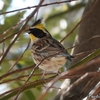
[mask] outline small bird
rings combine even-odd
[[[74,56],[72,56],[69,54],[68,53],[61,43],[54,39],[48,31],[44,26],[42,22],[42,19],[38,19],[28,30],[29,35],[30,35],[32,47],[31,46],[31,51],[32,57],[36,65],[38,65],[41,61],[43,62],[39,65],[39,69],[40,68],[45,71],[54,72],[58,72],[61,67],[63,67],[68,60],[71,61],[73,57]]]

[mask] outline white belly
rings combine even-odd
[[[53,58],[46,59],[43,61],[39,67],[40,68],[43,70],[48,71],[55,72],[59,70],[60,68],[64,66],[67,61],[68,60],[64,57],[51,57]]]

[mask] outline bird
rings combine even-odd
[[[41,61],[41,63],[38,67],[44,71],[53,72],[58,72],[60,69],[61,68],[65,65],[68,60],[71,61],[72,61],[72,58],[75,58],[73,56],[69,54],[61,43],[52,37],[52,36],[49,32],[45,27],[43,23],[43,19],[39,19],[35,21],[32,26],[29,27],[28,32],[29,35],[31,40],[31,54],[35,64],[38,65]]]

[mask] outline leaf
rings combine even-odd
[[[1,28],[0,34],[1,33],[2,33],[8,29],[13,26],[22,19],[20,18],[23,18],[24,13],[25,15],[25,11],[21,11],[23,12],[19,12],[11,16],[7,17],[5,17],[4,24],[0,26]],[[10,31],[10,33],[11,35],[13,31]],[[18,29],[17,27],[16,31]]]
[[[25,93],[29,100],[35,100],[35,97],[31,90],[26,91]]]
[[[8,11],[7,10],[10,5],[12,1],[13,0],[3,0],[4,4],[4,6],[2,10],[2,12]]]

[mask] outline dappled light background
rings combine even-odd
[[[29,26],[33,24],[35,20],[39,18],[43,18],[44,22],[45,22],[45,26],[54,38],[58,40],[59,41],[70,32],[73,28],[79,21],[81,17],[83,10],[84,7],[87,1],[88,0],[78,0],[70,2],[58,3],[57,2],[62,2],[66,0],[44,0],[46,1],[42,4],[47,4],[43,7],[40,8],[37,13],[30,21],[27,26]],[[0,3],[0,13],[5,12],[27,7],[26,8],[28,9],[16,11],[8,13],[2,14],[0,16],[0,41],[13,34],[14,34],[22,27],[23,23],[19,24],[16,28],[16,24],[18,24],[18,22],[23,20],[32,12],[34,8],[29,8],[32,6],[34,6],[38,4],[39,2],[39,0],[1,0]],[[22,54],[26,48],[30,39],[28,34],[26,32],[22,32],[22,33],[14,44],[9,51],[3,61],[0,66],[0,76],[8,72],[10,67],[13,66],[16,61]],[[22,85],[24,83],[25,79],[26,78],[16,80],[14,81],[2,83],[3,82],[8,80],[13,79],[19,76],[24,75],[28,75],[31,71],[31,69],[28,70],[20,73],[16,73],[8,77],[6,77],[0,81],[0,94],[1,94],[6,91]],[[20,69],[33,65],[34,63],[32,59],[30,49],[30,45],[29,47],[26,51],[22,57],[17,63],[11,70],[12,71],[17,70],[15,69]],[[41,87],[36,87],[38,88],[34,88],[23,93],[18,100],[35,100],[38,96],[43,90],[43,88]],[[66,49],[72,47],[76,35],[78,30],[76,28],[73,33],[66,38],[62,43]],[[2,58],[2,55],[6,50],[15,37],[15,35],[13,38],[11,37],[5,41],[4,42],[0,42],[0,55]],[[51,100],[53,97],[56,91],[55,89],[52,89],[48,92],[50,92],[45,98],[44,100]],[[37,80],[41,78],[40,76],[36,77],[33,77],[29,80],[32,81]],[[56,86],[60,86],[62,82],[63,81],[58,81],[60,82],[56,83]],[[35,73],[41,73],[41,69],[37,69]],[[48,4],[52,2],[56,2],[55,4],[49,5]],[[68,52],[71,53],[71,50],[73,49],[68,49]],[[67,68],[62,68],[62,72],[63,71]],[[29,99],[30,97],[35,99]],[[5,32],[8,30],[10,32]]]

